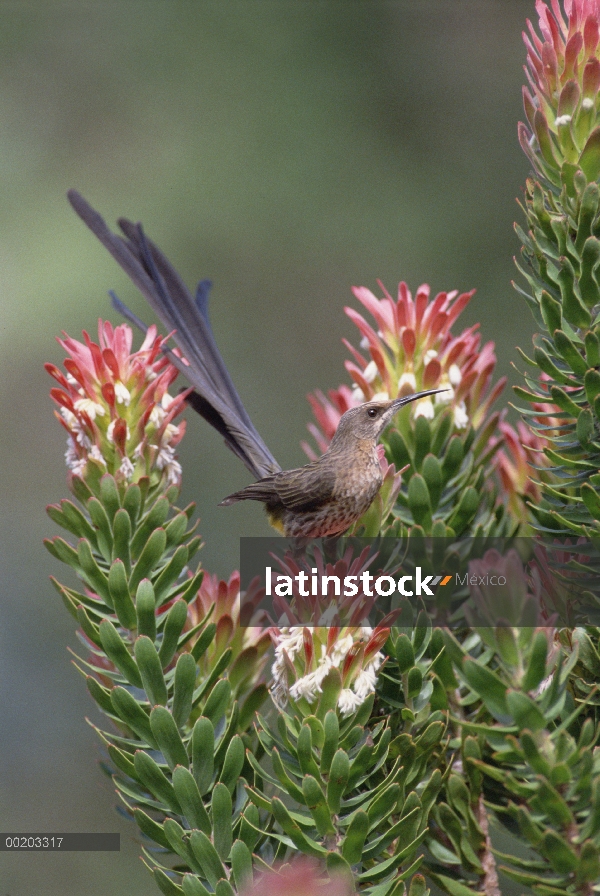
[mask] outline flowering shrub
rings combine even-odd
[[[194,509],[175,506],[182,474],[174,450],[185,429],[174,422],[186,399],[167,393],[177,373],[153,327],[135,353],[130,328],[100,323],[98,343],[63,338],[66,374],[49,365],[58,417],[68,436],[67,465],[74,498],[48,508],[51,518],[77,540],[55,537],[47,543],[52,555],[76,570],[81,591],[54,583],[78,624],[85,655],[76,662],[108,723],[100,733],[119,796],[144,838],[144,859],[165,896],[319,896],[427,896],[430,882],[452,896],[499,896],[507,877],[540,896],[592,896],[600,883],[600,729],[597,723],[600,635],[596,621],[600,508],[600,2],[592,0],[536,1],[541,37],[529,23],[525,109],[529,126],[521,125],[520,140],[535,170],[524,197],[528,232],[521,231],[528,304],[539,326],[521,396],[523,421],[513,428],[493,406],[504,385],[494,381],[495,346],[481,343],[477,327],[451,332],[473,293],[440,293],[432,299],[426,286],[378,298],[363,287],[354,292],[374,322],[347,308],[362,337],[346,367],[353,383],[310,398],[317,422],[309,427],[319,449],[326,450],[343,411],[367,399],[391,398],[420,389],[444,388],[435,398],[403,407],[382,439],[383,489],[354,531],[414,545],[426,574],[468,565],[471,603],[459,606],[435,594],[433,615],[414,596],[374,629],[363,624],[366,594],[334,608],[330,595],[297,594],[274,603],[280,623],[268,631],[259,610],[261,591],[254,581],[243,596],[238,572],[223,581],[190,564],[201,543],[190,522]],[[216,400],[196,396],[196,406],[247,463],[255,446],[270,470],[278,466],[250,424],[217,352],[201,290],[194,307],[206,363],[196,358],[196,379]],[[186,291],[140,228],[123,222],[134,280],[159,308],[163,289]],[[115,239],[80,198],[74,203],[112,252]],[[535,530],[561,538],[558,544],[514,543],[514,535]],[[331,566],[337,574],[361,569],[367,560],[346,555]],[[244,451],[230,434],[237,424],[250,440]],[[283,562],[291,580],[299,568],[292,554]],[[510,541],[503,553],[495,546],[499,535]],[[218,380],[229,404],[214,392]]]

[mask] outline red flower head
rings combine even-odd
[[[528,50],[526,72],[530,87],[523,90],[524,105],[529,127],[521,124],[519,130],[521,146],[536,169],[556,184],[560,184],[560,168],[565,161],[583,170],[589,180],[595,180],[600,170],[598,151],[600,144],[600,129],[598,125],[598,92],[600,88],[600,0],[564,0],[564,15],[558,0],[551,0],[550,5],[538,0],[535,7],[539,17],[539,37],[532,23],[528,21],[529,34],[522,35]]]
[[[167,391],[179,372],[161,352],[166,340],[158,336],[154,326],[149,327],[140,349],[132,354],[132,331],[128,325],[113,326],[100,320],[98,345],[84,332],[84,344],[68,336],[58,340],[68,356],[64,363],[66,374],[50,363],[44,366],[60,386],[51,390],[51,396],[60,409],[55,414],[68,433],[66,461],[72,475],[89,480],[107,472],[129,483],[145,476],[152,476],[155,483],[163,479],[166,484],[180,484],[181,468],[173,450],[184,434],[185,422],[176,425],[172,422],[185,406],[185,393],[172,398]]]
[[[344,310],[362,333],[361,347],[369,352],[368,359],[345,341],[355,360],[346,362],[346,367],[354,383],[353,389],[344,386],[325,397],[320,391],[309,397],[319,427],[308,426],[321,450],[325,450],[342,415],[348,408],[369,400],[394,398],[417,391],[437,388],[447,390],[435,396],[412,403],[401,413],[414,419],[421,415],[433,420],[445,407],[452,406],[454,429],[461,431],[470,423],[477,430],[485,423],[491,406],[504,387],[504,378],[491,387],[496,361],[493,342],[482,345],[477,325],[466,329],[458,336],[451,334],[451,328],[475,292],[459,294],[455,291],[438,293],[430,302],[430,288],[425,284],[419,287],[414,298],[405,283],[399,284],[397,301],[380,285],[385,295],[379,299],[365,287],[354,287],[354,294],[374,318],[374,326],[351,307]]]

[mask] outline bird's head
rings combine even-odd
[[[408,396],[391,400],[376,400],[364,403],[345,412],[340,419],[337,429],[333,437],[330,449],[340,447],[350,439],[369,440],[376,442],[397,411],[404,406],[421,398],[446,391],[442,389],[437,389],[418,392]]]

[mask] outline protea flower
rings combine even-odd
[[[282,707],[290,700],[302,711],[303,707],[310,711],[322,693],[325,681],[332,670],[337,670],[341,677],[341,687],[337,700],[337,707],[342,717],[354,713],[375,691],[378,671],[385,659],[381,650],[389,634],[389,629],[380,627],[374,630],[368,626],[313,628],[296,626],[272,630],[275,644],[275,661],[272,668],[274,682],[272,692],[275,702]]]
[[[241,891],[241,896],[350,896],[355,893],[354,887],[343,877],[325,878],[319,872],[319,868],[316,862],[306,857],[298,857],[289,864],[280,865],[277,869],[261,874],[253,885]]]
[[[343,386],[325,396],[318,392],[309,397],[318,425],[308,426],[320,450],[326,449],[341,415],[351,406],[376,398],[393,398],[424,389],[446,389],[432,400],[425,399],[402,409],[382,440],[387,460],[404,473],[393,509],[379,521],[379,530],[394,534],[399,526],[418,527],[427,534],[441,535],[474,534],[481,527],[488,532],[517,525],[507,521],[490,481],[492,455],[501,447],[503,437],[493,439],[501,414],[490,409],[504,388],[505,379],[492,383],[496,361],[493,342],[482,345],[477,324],[453,336],[452,327],[474,293],[442,292],[431,299],[428,285],[419,286],[414,299],[405,283],[400,283],[396,300],[384,289],[382,299],[363,287],[353,289],[355,295],[375,320],[373,325],[354,309],[346,308],[346,312],[362,334],[361,347],[369,353],[364,355],[346,342],[354,360],[345,363],[354,387]]]
[[[258,626],[240,626],[241,597],[240,592],[240,575],[238,571],[234,571],[227,581],[219,579],[218,575],[205,573],[199,591],[188,607],[188,620],[183,630],[188,630],[196,626],[212,610],[208,621],[217,625],[214,639],[200,660],[200,668],[207,676],[227,647],[232,650],[229,677],[238,689],[246,690],[256,684],[265,665],[267,658],[266,654],[271,644],[271,639],[268,629]],[[185,648],[193,650],[195,640],[192,639]],[[243,604],[248,608],[251,598],[246,595]]]
[[[505,420],[501,420],[498,427],[503,446],[494,459],[494,467],[502,483],[504,497],[515,516],[525,517],[529,505],[538,505],[542,497],[540,479],[549,463],[544,451],[548,441],[519,421],[515,428]]]
[[[551,0],[551,7],[538,0],[535,7],[539,17],[540,38],[531,22],[527,21],[529,33],[523,35],[528,50],[526,72],[530,87],[523,87],[524,108],[530,128],[520,124],[519,131],[521,146],[536,170],[556,185],[561,185],[560,171],[564,163],[583,170],[588,180],[595,180],[600,173],[600,129],[598,125],[600,111],[597,100],[600,83],[599,0],[564,0],[565,17],[557,0]]]
[[[115,328],[108,322],[99,320],[99,343],[94,343],[84,331],[84,344],[66,335],[59,342],[69,356],[64,363],[66,375],[52,364],[45,365],[47,372],[60,384],[50,392],[59,409],[55,414],[68,433],[66,461],[71,474],[91,482],[108,472],[123,482],[135,482],[145,476],[151,476],[153,485],[162,480],[167,484],[180,485],[181,469],[175,455],[175,447],[183,436],[185,423],[174,424],[174,420],[184,407],[185,393],[172,397],[167,391],[179,372],[161,352],[166,340],[156,334],[156,327],[150,326],[139,350],[132,353],[132,330],[126,323]]]

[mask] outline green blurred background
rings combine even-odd
[[[425,280],[436,290],[478,288],[463,325],[481,321],[484,338],[496,340],[500,374],[510,374],[517,344],[528,348],[532,327],[529,312],[510,286],[517,243],[512,227],[528,166],[516,142],[524,52],[520,35],[534,0],[384,2],[281,0],[78,2],[0,2],[0,216],[2,513],[0,517],[0,828],[4,831],[122,831],[121,853],[0,855],[0,896],[157,893],[140,861],[134,828],[113,812],[117,797],[99,769],[100,747],[84,716],[97,720],[84,684],[70,664],[66,646],[76,647],[73,624],[47,579],[65,573],[40,544],[54,530],[43,509],[66,495],[63,434],[52,413],[43,361],[62,362],[55,334],[96,330],[98,317],[109,315],[109,287],[148,320],[143,300],[66,204],[65,191],[76,186],[112,223],[121,214],[140,220],[192,286],[204,276],[214,279],[211,312],[217,339],[247,407],[269,446],[284,467],[300,464],[309,411],[305,393],[345,382],[343,335],[357,343],[357,333],[342,312],[354,283],[375,288],[378,277],[393,291],[401,278],[414,289]],[[238,536],[268,534],[259,506],[216,507],[220,498],[249,481],[246,471],[202,421],[191,419],[180,453],[184,469],[184,499],[198,501],[206,567],[225,576],[237,565]]]

